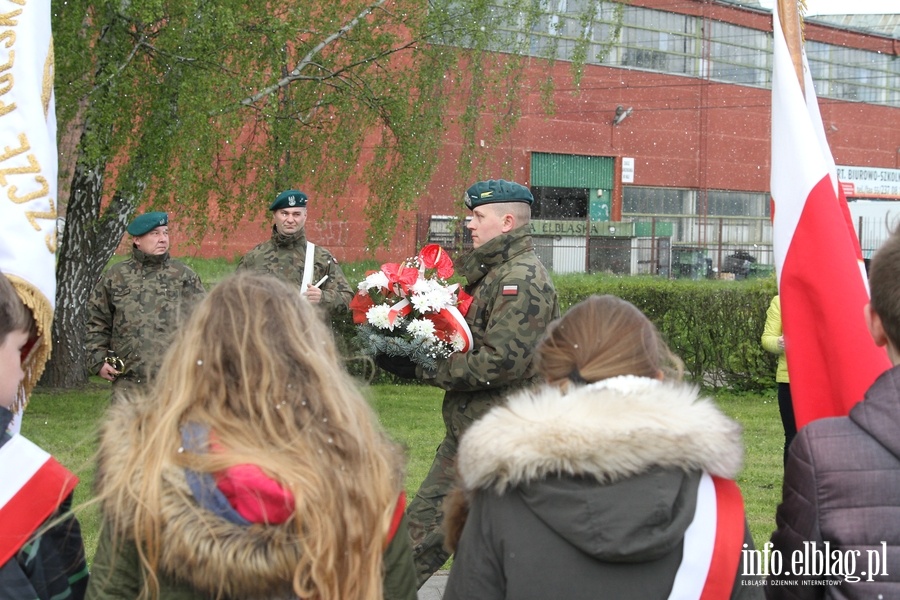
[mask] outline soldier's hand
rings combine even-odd
[[[408,357],[390,356],[383,354],[377,354],[374,359],[377,366],[393,374],[403,378],[411,379],[416,377],[416,366]]]
[[[322,290],[312,285],[307,285],[307,289],[303,294],[310,302],[314,304],[318,304],[321,302],[323,293]]]
[[[110,381],[114,381],[121,373],[114,368],[108,363],[103,363],[98,374],[101,378]]]

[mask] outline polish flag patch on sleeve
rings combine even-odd
[[[501,292],[503,296],[517,296],[518,292],[518,285],[504,285]]]

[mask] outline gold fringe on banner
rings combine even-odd
[[[36,323],[38,338],[36,342],[36,346],[32,349],[23,365],[24,378],[15,402],[11,408],[12,412],[17,413],[24,409],[33,390],[39,380],[50,357],[52,350],[51,336],[53,315],[53,311],[51,303],[39,289],[28,282],[14,275],[3,273],[11,281],[22,301],[31,311]]]

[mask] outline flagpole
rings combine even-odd
[[[805,93],[803,68],[802,64],[802,35],[800,13],[798,0],[777,0],[777,8],[788,50],[802,91]]]

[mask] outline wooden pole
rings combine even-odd
[[[802,46],[802,37],[799,4],[803,0],[777,0],[777,8],[782,28],[789,52],[791,56],[801,89],[805,93],[804,85],[805,79],[803,74],[801,50]]]

